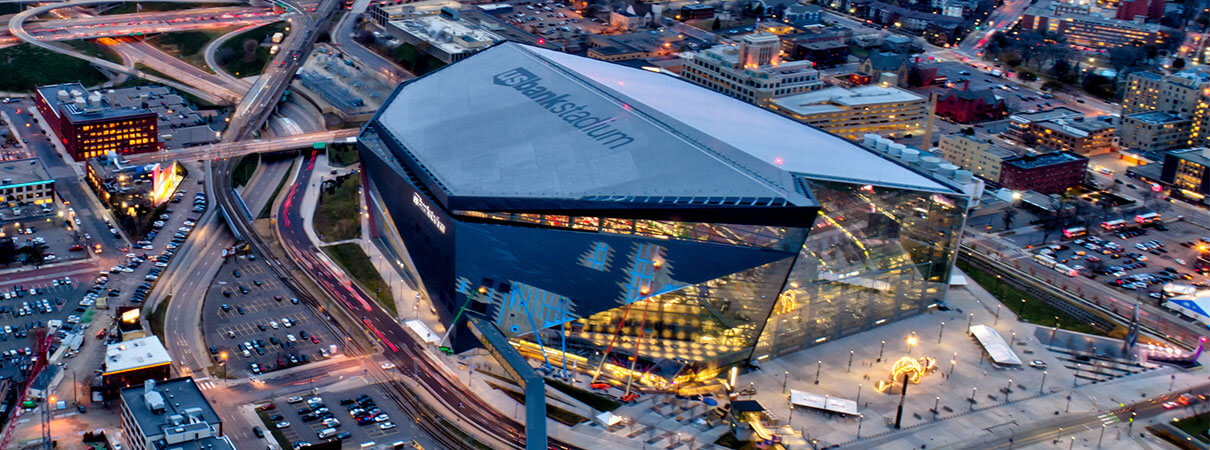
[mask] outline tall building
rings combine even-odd
[[[1101,48],[1109,48],[1121,46],[1156,46],[1164,43],[1164,34],[1159,24],[1132,20],[1124,20],[1109,18],[1090,12],[1088,6],[1060,1],[1042,0],[1027,8],[1019,24],[1021,29],[1035,31],[1065,38],[1068,44],[1082,47]]]
[[[997,145],[986,138],[982,137],[959,134],[947,134],[941,136],[938,149],[944,158],[951,163],[963,169],[970,170],[975,176],[997,183],[1000,179],[1002,160],[1017,157],[1016,153]]]
[[[89,92],[79,83],[67,83],[36,87],[34,99],[36,108],[73,158],[78,161],[98,156],[110,151],[123,155],[152,152],[162,149],[158,136],[156,114],[144,108],[134,107],[119,107],[100,92]]]
[[[1010,189],[1022,191],[1030,190],[1044,194],[1059,194],[1079,184],[1083,179],[1087,170],[1088,158],[1071,152],[1064,151],[1032,155],[1027,155],[1003,160],[999,182],[1002,186]]]
[[[1194,148],[1170,151],[1165,153],[1162,165],[1161,181],[1169,185],[1173,194],[1196,201],[1204,201],[1206,196],[1210,194],[1210,148],[1200,147]]]
[[[1121,124],[1118,128],[1119,143],[1122,147],[1142,151],[1161,151],[1189,147],[1191,143],[1193,120],[1172,113],[1159,111],[1152,111],[1125,115],[1121,117]]]
[[[225,436],[221,420],[192,378],[186,377],[158,382],[151,380],[139,385],[125,388],[120,390],[121,425],[127,444],[134,450],[181,449],[218,450],[231,450],[235,448],[229,438]]]
[[[927,120],[929,100],[912,92],[894,87],[872,85],[848,89],[840,87],[835,87],[774,99],[768,108],[800,121],[840,136],[853,140],[861,139],[865,134],[878,134],[882,136],[898,137],[922,131]]]
[[[400,86],[358,139],[375,242],[413,267],[443,322],[448,325],[460,309],[496,326],[528,356],[558,362],[563,354],[585,366],[604,360],[608,378],[630,375],[628,357],[634,355],[642,383],[653,385],[713,376],[734,365],[780,355],[924,312],[944,298],[970,198],[956,183],[761,108],[661,74],[507,42]],[[459,351],[475,344],[469,333],[456,323],[450,344]],[[628,343],[603,356],[612,339],[619,335]]]
[[[1115,18],[1121,20],[1133,20],[1137,17],[1143,17],[1150,21],[1159,21],[1163,16],[1166,4],[1166,0],[1121,0],[1115,12]]]
[[[1020,136],[1022,143],[1028,146],[1060,151],[1068,151],[1087,156],[1109,152],[1114,148],[1116,132],[1116,128],[1110,123],[1099,120],[1079,120],[1053,119],[1047,120],[1033,121],[1023,126],[1023,131]]]
[[[765,106],[773,99],[818,89],[824,86],[811,60],[780,62],[781,42],[778,36],[767,33],[754,33],[739,37],[738,46],[720,45],[695,53],[686,60],[681,74],[683,79],[750,103]]]
[[[1188,138],[1189,145],[1200,146],[1210,144],[1210,74],[1196,69],[1189,69],[1172,74],[1162,75],[1150,72],[1137,72],[1130,75],[1122,104],[1123,116],[1153,111],[1166,112],[1190,119]]]
[[[54,202],[55,196],[55,179],[51,178],[39,158],[0,161],[0,203],[13,208],[18,208],[28,205],[48,205]]]

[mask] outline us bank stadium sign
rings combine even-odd
[[[541,77],[520,67],[494,75],[494,83],[501,86],[510,87],[567,123],[590,138],[611,149],[616,149],[633,143],[635,139],[628,134],[616,128],[613,123],[618,118],[600,116],[589,109],[587,104],[577,102],[567,94],[560,94],[543,85]]]
[[[432,223],[443,235],[446,231],[446,227],[440,218],[418,193],[413,192],[412,200],[414,204]]]

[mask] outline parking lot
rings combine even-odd
[[[1145,295],[1158,302],[1160,286],[1167,282],[1202,286],[1206,286],[1207,278],[1196,271],[1199,237],[1204,230],[1182,221],[1171,221],[1159,227],[1151,226],[1132,226],[1113,231],[1098,229],[1094,236],[1068,240],[1063,243],[1040,247],[1034,251],[1034,260],[1049,267],[1051,262],[1044,255],[1052,259],[1057,271],[1072,276],[1071,269],[1078,275],[1095,275],[1095,280],[1113,287],[1126,295],[1142,299]],[[1129,217],[1125,221],[1134,222]]]
[[[371,442],[384,446],[400,441],[411,441],[411,436],[405,436],[401,426],[396,425],[396,420],[403,420],[408,417],[392,402],[376,390],[348,390],[337,392],[323,392],[317,397],[307,392],[301,392],[275,403],[276,408],[265,413],[275,423],[285,421],[290,425],[279,429],[288,442],[294,443],[305,442],[316,443],[335,438],[343,433],[349,433],[341,439],[343,448],[358,448],[361,444]],[[320,430],[331,429],[325,438],[320,437]],[[363,420],[359,421],[350,411],[359,413]]]
[[[95,244],[90,233],[78,232],[70,219],[59,218],[56,213],[57,209],[51,209],[52,212],[42,213],[40,208],[36,217],[29,217],[19,220],[6,222],[0,229],[4,236],[14,238],[14,242],[18,247],[41,243],[45,264],[88,258]],[[25,209],[34,209],[33,206]]]
[[[23,364],[28,364],[30,360],[28,349],[36,348],[35,337],[37,331],[46,327],[50,321],[57,320],[63,324],[63,333],[80,328],[83,312],[76,309],[76,303],[92,285],[92,280],[83,280],[71,277],[71,283],[64,283],[63,277],[52,280],[3,286],[3,292],[0,296],[0,356],[0,376],[17,376]]]
[[[560,3],[545,3],[540,2],[531,4],[514,4],[512,13],[504,14],[500,18],[513,25],[554,42],[579,37],[588,34],[595,34],[606,29],[608,25],[594,18],[586,19],[576,12],[565,5]]]
[[[257,259],[251,260],[241,256],[230,258],[224,263],[207,294],[203,309],[203,325],[206,330],[206,340],[212,355],[228,353],[227,370],[235,376],[244,376],[258,372],[262,373],[298,365],[324,358],[333,344],[343,347],[319,317],[305,304],[300,301]]]

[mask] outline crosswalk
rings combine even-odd
[[[1105,425],[1109,425],[1120,422],[1120,420],[1117,415],[1110,413],[1106,413],[1098,416],[1098,420]]]
[[[208,390],[213,389],[217,386],[214,381],[207,377],[207,378],[196,379],[195,383],[200,390]]]

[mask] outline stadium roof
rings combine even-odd
[[[582,198],[598,196],[737,196],[782,198],[797,206],[815,204],[797,188],[791,173],[858,183],[947,191],[951,189],[848,141],[774,113],[672,77],[597,60],[506,42],[403,85],[380,111],[377,123],[452,195],[541,198]]]

